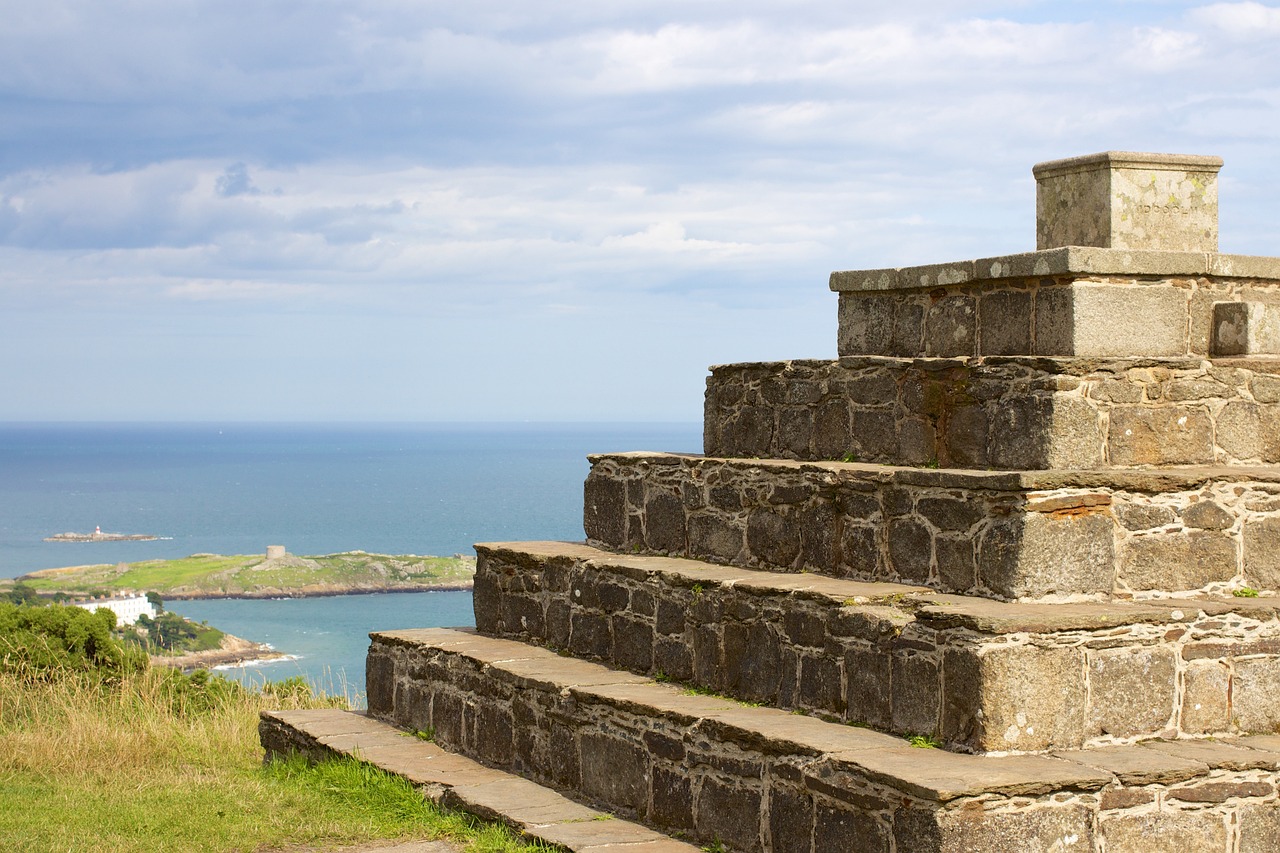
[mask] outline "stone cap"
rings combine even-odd
[[[830,290],[838,292],[913,290],[968,284],[977,285],[1004,280],[1064,276],[1111,275],[1165,277],[1195,277],[1202,276],[1280,281],[1280,257],[1253,256],[1197,251],[1135,250],[1103,247],[1065,246],[1032,252],[909,267],[831,272],[829,282]]]
[[[1110,151],[1045,162],[1032,167],[1037,183],[1037,250],[1068,246],[1216,252],[1218,240],[1217,174],[1224,162],[1217,156],[1185,155]]]

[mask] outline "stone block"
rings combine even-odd
[[[1245,803],[1240,806],[1238,812],[1240,842],[1239,853],[1271,853],[1280,848],[1280,807],[1273,803]]]
[[[644,527],[645,543],[648,548],[661,552],[676,553],[683,553],[686,547],[685,515],[683,503],[679,497],[668,492],[659,491],[649,495],[644,504]]]
[[[1074,648],[1038,648],[1021,645],[1006,645],[977,649],[948,649],[944,658],[944,695],[942,739],[982,751],[1034,751],[1082,745],[1083,740],[1085,697],[1083,652]]]
[[[1207,464],[1213,462],[1213,423],[1203,410],[1184,407],[1167,407],[1159,408],[1119,406],[1111,410],[1108,438],[1111,464],[1124,466],[1145,465],[1178,465]]]
[[[1134,537],[1126,542],[1121,550],[1119,576],[1121,583],[1133,590],[1183,591],[1200,589],[1211,583],[1228,581],[1239,572],[1235,542],[1227,532],[1203,530],[1190,530],[1183,532],[1161,533]]]
[[[978,545],[978,582],[1001,597],[1016,598],[1110,591],[1114,585],[1113,525],[1110,514],[1099,512],[1075,514],[1030,512],[995,521],[983,534]]]
[[[891,703],[892,728],[898,732],[934,735],[939,731],[939,710],[940,692],[938,663],[923,655],[898,654],[892,658]]]
[[[845,850],[869,853],[891,853],[891,831],[889,826],[875,815],[858,809],[838,806],[820,805],[817,809],[813,839],[813,850],[818,851],[834,851]]]
[[[1181,252],[1216,252],[1218,243],[1217,175],[1223,161],[1216,157],[1112,151],[1037,164],[1033,169],[1037,184],[1037,248],[1042,250],[1063,246],[1091,246],[1121,249],[1161,250]]]
[[[981,355],[1026,355],[1032,352],[1031,340],[1032,322],[1032,295],[1030,291],[1010,290],[1000,290],[982,294],[980,302],[980,340],[979,349]]]
[[[637,812],[643,812],[647,806],[648,794],[649,761],[645,750],[638,745],[605,734],[586,732],[579,736],[579,746],[576,751],[579,757],[582,789],[589,797]]]
[[[1280,731],[1280,704],[1275,697],[1280,696],[1280,657],[1271,655],[1245,658],[1235,661],[1231,697],[1231,713],[1234,723],[1240,731],[1252,733],[1272,733]]]
[[[768,796],[768,823],[770,839],[770,849],[776,853],[813,853],[814,812],[812,799],[808,794],[786,787],[776,785],[770,788]]]
[[[1057,356],[1175,356],[1187,353],[1189,315],[1187,291],[1159,284],[1143,285],[1092,282],[1074,282],[1062,291],[1042,292],[1037,298],[1037,354]]]
[[[1132,649],[1125,648],[1090,651],[1088,659],[1090,693],[1088,724],[1092,735],[1109,734],[1119,738],[1159,732],[1171,726],[1176,692],[1176,663],[1174,653],[1166,647]]]
[[[681,771],[674,771],[661,767],[655,767],[652,784],[652,801],[648,816],[658,826],[664,829],[688,833],[694,829],[692,784],[689,775]]]
[[[1280,413],[1272,406],[1265,406],[1244,401],[1232,400],[1225,405],[1217,417],[1216,436],[1218,445],[1231,457],[1236,460],[1269,463],[1280,461]]]
[[[1242,531],[1243,545],[1243,570],[1246,583],[1260,589],[1271,590],[1280,590],[1280,518],[1267,517],[1246,520]]]
[[[897,851],[929,851],[933,853],[976,853],[980,851],[1051,851],[1055,853],[1089,853],[1096,849],[1088,808],[1080,806],[1057,805],[1021,809],[1016,811],[992,812],[979,808],[964,808],[931,812],[904,809],[895,814],[894,831]]]
[[[739,850],[760,849],[762,830],[762,799],[760,789],[739,783],[727,782],[709,776],[704,778],[695,798],[695,830],[698,835],[711,841],[719,841],[730,848]]]
[[[977,318],[975,300],[968,295],[952,295],[938,300],[929,307],[926,316],[925,356],[932,357],[970,356],[976,354]]]
[[[593,473],[588,475],[584,487],[584,526],[587,537],[617,547],[626,540],[626,491],[623,482]]]
[[[1105,841],[1107,853],[1220,853],[1227,849],[1228,835],[1225,814],[1214,811],[1165,809],[1160,811],[1135,813],[1123,812],[1102,814],[1098,822],[1099,832]]]
[[[1195,660],[1187,662],[1184,673],[1185,688],[1181,703],[1180,728],[1188,734],[1208,734],[1227,731],[1230,726],[1230,672],[1225,662],[1217,660]]]
[[[1252,302],[1219,302],[1212,305],[1212,320],[1210,344],[1210,354],[1214,356],[1275,355],[1280,354],[1280,305]]]
[[[844,665],[846,684],[846,707],[850,719],[861,720],[873,726],[889,727],[891,719],[891,685],[893,674],[890,656],[877,648],[852,648],[845,654]]]

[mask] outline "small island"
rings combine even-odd
[[[50,542],[92,542],[115,541],[155,541],[161,537],[150,534],[134,534],[104,533],[99,526],[91,533],[64,532],[45,537],[43,541]]]
[[[449,557],[373,554],[361,551],[315,556],[294,556],[280,546],[270,546],[264,555],[234,555],[196,554],[182,559],[74,566],[32,572],[17,579],[41,595],[88,596],[140,591],[153,592],[167,600],[231,598],[264,598],[305,597],[387,592],[407,592],[471,588],[475,572],[475,557],[460,555]]]

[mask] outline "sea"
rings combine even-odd
[[[182,557],[197,553],[254,554],[282,544],[293,554],[312,555],[358,550],[376,553],[431,555],[471,554],[473,542],[537,539],[582,540],[582,485],[588,470],[587,454],[633,450],[700,452],[702,427],[696,423],[567,424],[522,423],[424,424],[0,424],[0,578],[46,568]],[[171,601],[165,607],[247,639],[269,643],[287,658],[223,671],[226,676],[253,683],[302,676],[317,689],[362,701],[367,634],[378,629],[474,625],[470,591],[439,591],[303,599]],[[156,535],[156,541],[44,542],[45,537],[64,532],[90,533],[99,526],[103,532]]]

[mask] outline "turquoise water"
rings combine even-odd
[[[469,554],[475,541],[582,538],[582,484],[588,470],[587,454],[631,450],[700,451],[701,429],[699,424],[172,425],[0,424],[0,578],[57,566],[183,557],[195,553],[262,553],[268,544],[284,545],[294,554],[321,554],[352,550],[399,554]],[[255,667],[248,676],[279,678],[302,674],[320,683],[363,685],[363,657],[370,629],[472,624],[469,592],[338,597],[306,600],[173,602],[171,608],[248,639],[268,642],[299,660]],[[154,534],[165,538],[153,542],[45,543],[42,538],[59,532],[91,532],[96,525],[108,532]]]
[[[268,643],[295,659],[257,663],[250,666],[219,670],[226,676],[251,683],[302,676],[324,692],[357,696],[364,693],[365,654],[370,631],[423,627],[458,627],[474,625],[470,592],[460,591],[422,592],[280,600],[212,600],[171,602],[167,607],[177,613],[211,624],[236,635]]]

